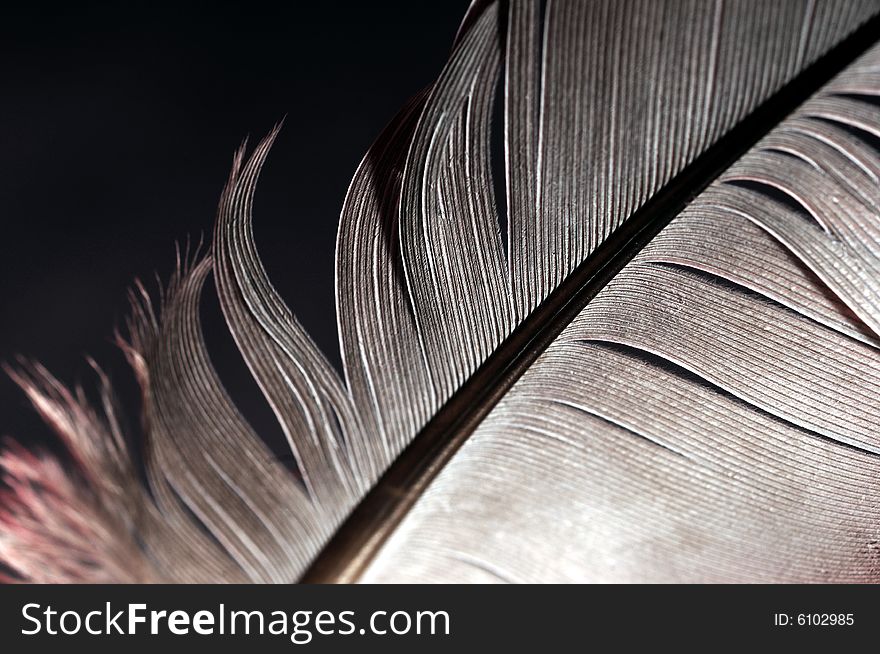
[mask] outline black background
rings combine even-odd
[[[83,357],[91,353],[110,373],[122,395],[131,428],[137,425],[137,392],[121,356],[110,340],[127,312],[126,291],[136,276],[151,282],[155,273],[166,280],[174,266],[174,242],[210,235],[218,198],[234,151],[244,137],[261,138],[279,119],[287,118],[258,190],[255,219],[257,242],[272,280],[329,358],[339,366],[333,288],[333,257],[338,216],[350,178],[373,139],[409,97],[431,82],[443,65],[467,0],[436,2],[318,2],[256,3],[179,2],[165,7],[152,2],[92,3],[56,7],[36,4],[0,10],[0,344],[0,362],[14,362],[16,354],[41,361],[64,382],[95,382]],[[225,332],[215,299],[207,292],[204,309],[205,327],[220,373],[245,412],[275,448],[283,448],[272,419]],[[28,442],[46,439],[48,433],[13,383],[4,374],[0,380],[0,433]]]

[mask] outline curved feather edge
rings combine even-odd
[[[313,555],[314,541],[322,524],[304,490],[255,435],[229,399],[207,355],[199,321],[199,297],[212,261],[204,259],[197,263],[182,262],[161,296],[161,309],[157,311],[142,284],[131,292],[132,315],[127,323],[128,336],[117,339],[137,376],[143,393],[144,464],[150,488],[144,487],[116,415],[115,404],[105,376],[99,371],[104,411],[102,416],[89,407],[81,390],[70,392],[39,365],[11,372],[39,412],[62,438],[75,468],[67,472],[53,455],[28,453],[17,445],[6,450],[2,462],[7,487],[0,519],[4,525],[0,553],[19,581],[214,583],[218,581],[293,582]]]
[[[880,575],[880,439],[880,355],[870,318],[876,307],[878,206],[875,170],[880,157],[850,125],[870,126],[878,117],[877,105],[838,95],[841,88],[857,88],[862,95],[880,96],[880,47],[875,47],[777,128],[696,199],[596,296],[504,397],[417,502],[362,577],[366,581],[876,582]],[[823,120],[831,103],[835,108],[833,125]],[[785,192],[789,199],[766,191],[769,186]]]
[[[198,264],[175,285],[173,319],[158,321],[149,303],[136,304],[132,340],[125,348],[144,388],[148,475],[155,498],[137,502],[146,540],[142,548],[148,565],[173,579],[283,581],[294,577],[413,434],[541,299],[642,203],[725,131],[874,11],[873,3],[632,3],[581,3],[560,0],[548,3],[541,39],[535,37],[537,3],[511,3],[506,56],[508,205],[513,245],[505,261],[493,197],[488,151],[490,110],[500,61],[498,4],[474,2],[444,72],[420,105],[394,125],[401,141],[387,147],[385,163],[361,166],[343,212],[344,229],[351,229],[364,206],[371,236],[358,242],[374,249],[351,262],[338,248],[340,331],[346,367],[345,382],[334,372],[271,285],[254,247],[251,218],[255,183],[276,133],[261,143],[247,162],[240,151],[221,201],[213,247],[216,286],[229,328],[288,438],[304,485],[277,468],[225,395],[201,347],[192,308],[208,264]],[[829,388],[859,367],[876,338],[875,313],[863,303],[868,294],[846,275],[870,278],[873,263],[856,235],[837,248],[851,269],[841,272],[822,248],[838,247],[821,237],[833,231],[844,242],[840,225],[820,222],[817,228],[779,242],[827,286],[799,280],[813,316],[862,337],[829,372]],[[767,413],[865,453],[876,447],[859,412],[843,412],[844,423],[822,396],[803,382],[784,398],[762,398]],[[703,278],[641,260],[632,269],[690,290],[696,297],[715,288]],[[705,363],[715,372],[702,381],[751,402],[755,393],[737,374]],[[364,328],[370,317],[341,314],[348,302],[360,313],[380,305],[402,336],[400,344],[389,343],[387,329]],[[407,405],[383,396],[387,361],[410,375],[390,386]],[[342,285],[345,270],[359,287],[370,256],[382,258],[365,290]],[[674,48],[663,48],[664,37],[685,23],[698,26]],[[599,343],[625,341],[611,315],[609,333],[578,338]],[[816,109],[816,117],[839,122],[837,95]],[[462,552],[457,559],[482,570],[500,571],[502,566]],[[793,396],[802,390],[820,411],[816,417],[800,412]],[[865,93],[866,75],[841,78],[849,93]],[[634,273],[614,288],[639,293],[644,285]],[[205,405],[224,423],[209,430],[201,425]],[[746,172],[737,180],[768,184],[769,171]],[[859,129],[873,129],[863,112],[846,110]],[[828,310],[827,289],[849,308],[846,312]],[[240,461],[254,461],[256,479],[244,481]],[[860,173],[873,170],[869,155],[854,153]],[[656,343],[617,346],[663,355]],[[701,363],[670,356],[670,365],[684,364],[701,373]],[[741,297],[720,294],[720,301],[740,308]],[[99,506],[111,497],[98,487],[92,502]],[[770,221],[754,220],[761,204],[745,212],[764,230]],[[658,85],[646,86],[641,73],[647,66]],[[402,178],[380,179],[380,174],[401,169]],[[562,418],[557,438],[572,438]],[[105,438],[90,421],[91,438]],[[386,359],[369,359],[384,346]],[[795,367],[793,376],[814,371]],[[572,75],[584,78],[570,89]]]

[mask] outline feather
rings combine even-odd
[[[342,208],[336,254],[338,323],[344,373],[338,376],[272,285],[258,255],[253,234],[255,189],[277,129],[246,156],[242,147],[221,198],[210,257],[183,256],[157,311],[143,287],[137,287],[123,348],[143,388],[145,488],[116,421],[109,389],[100,413],[41,370],[13,373],[33,403],[63,437],[85,488],[69,484],[56,461],[12,447],[2,461],[10,487],[0,508],[0,555],[18,576],[34,580],[250,581],[341,580],[390,581],[709,581],[867,580],[876,578],[878,438],[880,245],[877,149],[880,49],[842,70],[847,49],[820,60],[839,75],[782,122],[755,119],[773,100],[798,98],[790,83],[818,89],[815,63],[836,46],[862,42],[848,35],[880,9],[877,2],[598,2],[514,0],[471,4],[442,73],[391,122],[358,167]],[[201,335],[197,303],[211,269],[226,324],[288,440],[297,467],[293,475],[275,461],[224,390]],[[499,82],[503,91],[507,248],[493,190],[492,116]],[[657,212],[659,197],[694,197],[674,218]],[[747,126],[763,139],[737,158],[744,144],[729,142]],[[71,553],[41,577],[42,554]],[[716,180],[706,157],[726,162]],[[669,220],[654,239],[639,236]],[[616,275],[615,265],[645,245]]]
[[[146,294],[133,298],[133,316],[129,325],[130,341],[121,345],[139,375],[145,399],[144,416],[149,432],[145,457],[150,485],[164,520],[173,521],[187,538],[171,552],[164,552],[163,542],[155,543],[156,553],[147,544],[149,557],[163,560],[163,569],[179,564],[196,581],[209,582],[214,578],[280,582],[288,579],[305,558],[303,533],[315,533],[321,525],[303,490],[253,433],[225,392],[208,358],[199,323],[198,300],[212,261],[205,259],[191,268],[184,262],[166,292],[161,322],[156,319]],[[193,529],[188,513],[194,515],[218,543],[208,540],[201,529]]]
[[[879,439],[880,371],[876,332],[854,338],[851,318],[879,306],[871,284],[859,285],[860,275],[877,265],[880,251],[862,221],[876,220],[878,208],[849,185],[869,193],[868,178],[846,175],[845,158],[806,129],[793,131],[838,91],[837,79],[761,142],[692,203],[597,295],[505,396],[417,502],[363,576],[363,580],[735,582],[877,581]],[[744,178],[768,185],[779,179],[800,204],[800,211],[736,183]],[[880,68],[880,48],[875,48],[847,72],[851,80],[860,69],[868,79]],[[782,136],[788,137],[792,160],[781,166],[777,149]],[[836,249],[834,259],[813,256],[851,237],[852,250]],[[860,99],[836,99],[842,117]],[[852,283],[862,292],[858,299],[847,293]],[[844,120],[832,129],[845,137]]]

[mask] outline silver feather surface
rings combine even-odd
[[[880,245],[871,232],[877,228],[877,153],[849,127],[877,135],[877,114],[863,100],[840,94],[879,95],[880,49],[875,48],[771,133],[699,197],[610,282],[513,387],[434,481],[366,572],[365,580],[743,582],[876,581],[880,548],[880,458],[880,362],[877,337],[869,316],[880,304],[875,286]],[[769,187],[784,191],[789,203],[766,194]]]
[[[393,120],[356,171],[341,214],[337,251],[337,310],[345,376],[339,377],[274,289],[257,253],[252,226],[256,183],[276,134],[237,156],[220,205],[210,257],[184,256],[157,309],[141,287],[132,295],[133,315],[120,341],[143,387],[147,489],[140,482],[116,420],[109,388],[99,413],[37,366],[13,374],[73,454],[74,472],[13,446],[2,458],[9,488],[0,508],[0,556],[19,577],[39,581],[286,581],[309,580],[420,581],[865,581],[877,578],[880,357],[879,111],[880,50],[872,49],[779,123],[682,210],[539,351],[535,318],[568,296],[571,278],[618,246],[615,239],[673,185],[692,180],[704,157],[819,59],[880,9],[878,2],[597,2],[474,2],[440,77]],[[229,330],[290,443],[297,474],[276,462],[236,408],[213,368],[199,327],[199,297],[210,269]],[[535,354],[490,395],[467,391],[517,337]],[[493,193],[492,129],[504,129],[507,248]],[[420,477],[411,485],[391,487],[383,474],[402,454],[422,456]],[[421,451],[406,446],[434,428],[456,432],[457,446]],[[393,497],[364,525],[355,520],[383,488]],[[503,91],[504,126],[491,124],[499,83]],[[337,549],[339,528],[358,533],[355,545]],[[474,420],[448,420],[460,408]]]

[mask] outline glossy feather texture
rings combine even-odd
[[[120,342],[143,388],[145,487],[115,417],[112,393],[105,385],[99,412],[36,365],[12,373],[72,453],[72,471],[13,444],[1,459],[8,486],[0,506],[0,555],[17,577],[38,581],[296,581],[401,452],[517,328],[624,224],[758,107],[880,9],[877,2],[615,2],[515,1],[472,4],[445,68],[386,128],[355,173],[340,218],[337,252],[337,307],[344,376],[338,376],[273,287],[259,258],[252,230],[257,179],[277,133],[237,157],[220,204],[210,256],[184,255],[157,308],[141,286],[132,295],[132,317]],[[496,403],[359,568],[359,580],[379,581],[868,581],[880,574],[880,457],[880,184],[880,50],[873,49],[844,70],[719,176],[613,277]],[[235,407],[212,366],[199,323],[198,300],[211,269],[226,323],[290,444],[296,465],[294,475],[277,462]],[[507,248],[493,188],[492,130],[504,130]],[[493,103],[503,101],[504,125],[492,125]]]
[[[876,581],[880,560],[880,433],[880,353],[870,315],[880,304],[875,288],[880,257],[875,146],[879,113],[865,101],[879,94],[880,49],[874,49],[769,135],[701,195],[612,280],[514,386],[425,493],[365,575],[365,580],[747,582]],[[786,196],[767,195],[772,186]]]

